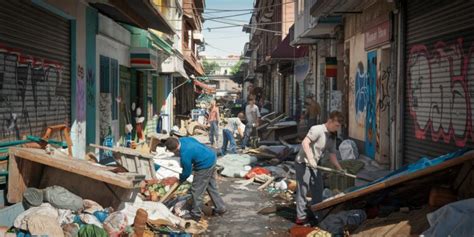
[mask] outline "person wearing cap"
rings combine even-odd
[[[213,150],[191,137],[183,137],[178,139],[174,137],[169,137],[165,143],[166,149],[171,152],[180,157],[180,162],[183,170],[180,176],[180,183],[184,182],[194,171],[193,183],[192,183],[191,192],[193,203],[190,215],[184,218],[200,221],[201,217],[201,208],[204,192],[207,190],[211,199],[215,206],[214,213],[220,215],[224,214],[226,211],[225,205],[219,193],[215,176],[216,175],[215,168],[217,159],[216,154]]]

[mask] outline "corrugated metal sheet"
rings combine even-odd
[[[457,149],[461,147],[474,147],[474,135],[472,110],[474,99],[474,1],[446,0],[439,1],[419,0],[406,1],[407,11],[407,20],[406,59],[407,79],[405,85],[405,92],[404,163],[410,163],[423,156],[437,156]]]
[[[68,21],[32,5],[30,1],[20,1],[9,0],[0,2],[0,140],[12,140],[24,135],[43,135],[47,126],[69,122],[71,113],[70,98],[71,93],[70,60],[70,25]]]

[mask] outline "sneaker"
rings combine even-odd
[[[308,219],[306,218],[302,219],[296,218],[295,224],[297,225],[301,225],[305,226],[305,225],[309,224],[308,221]]]
[[[217,215],[221,216],[225,214],[227,211],[227,209],[219,210],[213,209],[213,215]]]

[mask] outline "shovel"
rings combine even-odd
[[[364,181],[371,182],[374,180],[370,180],[366,178],[365,178],[355,175],[348,173],[344,171],[337,170],[326,167],[321,166],[317,166],[317,169],[328,172],[334,173],[348,177],[355,179],[363,180]]]

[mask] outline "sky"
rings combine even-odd
[[[251,16],[251,10],[245,11],[225,11],[211,10],[214,9],[238,10],[245,9],[252,9],[254,0],[205,0],[206,7],[203,14],[203,19],[211,19],[209,20],[205,20],[202,31],[204,39],[207,44],[205,50],[201,55],[212,56],[242,55],[244,45],[248,40],[249,35],[242,31],[242,26],[219,29],[212,29],[214,27],[222,27],[231,26],[230,24],[242,25],[248,23]],[[237,14],[245,14],[245,15],[226,17],[227,18],[214,19],[212,18],[227,16]],[[225,21],[231,23],[229,24],[223,23],[215,21]],[[208,28],[211,28],[210,32]]]

